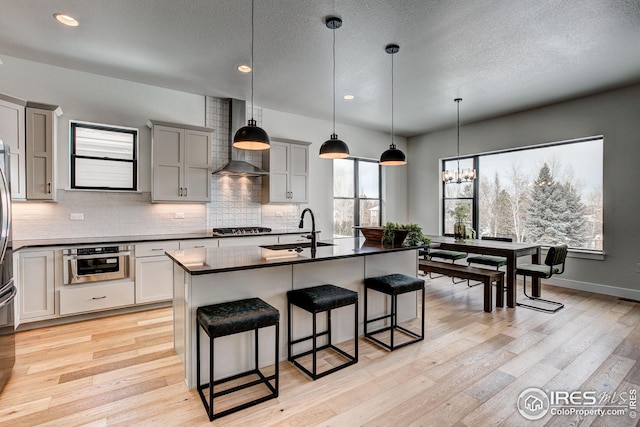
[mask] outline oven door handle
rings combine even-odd
[[[87,259],[108,258],[124,256],[130,256],[132,252],[128,251],[123,251],[123,252],[103,254],[87,255],[64,255],[63,258],[65,260],[80,260]]]
[[[12,286],[11,287],[10,291],[6,293],[1,297],[0,298],[0,309],[8,304],[13,300],[17,293],[17,289],[13,284],[13,279],[11,279],[8,283],[6,287]]]

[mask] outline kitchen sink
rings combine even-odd
[[[261,245],[260,247],[265,249],[274,250],[294,250],[299,247],[300,248],[311,248],[311,242],[300,242],[298,243],[275,244],[273,245]],[[328,246],[334,246],[334,244],[321,242],[317,242],[317,247]]]

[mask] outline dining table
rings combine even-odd
[[[431,240],[430,247],[438,247],[442,249],[476,254],[498,256],[505,257],[507,261],[506,270],[505,284],[507,296],[507,307],[514,308],[516,304],[516,282],[517,258],[525,256],[531,256],[531,262],[535,264],[540,263],[541,251],[541,247],[539,244],[518,242],[510,242],[479,239],[471,239],[457,240],[453,237],[445,236],[428,236]],[[540,297],[540,279],[533,276],[532,285],[532,295]]]

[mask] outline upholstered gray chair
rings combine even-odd
[[[517,267],[516,274],[522,274],[524,278],[524,294],[529,300],[536,301],[553,306],[555,308],[548,308],[522,303],[516,303],[520,306],[536,310],[550,313],[554,313],[563,308],[564,304],[562,303],[528,295],[526,289],[526,280],[527,276],[535,277],[543,279],[547,279],[555,275],[564,273],[566,257],[568,252],[568,245],[564,245],[554,246],[549,248],[544,264],[523,264]]]

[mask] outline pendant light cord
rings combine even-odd
[[[333,35],[333,118],[332,116],[333,124],[333,134],[335,134],[335,121],[336,101],[336,58],[336,48],[335,50],[336,42],[336,38],[335,34],[336,28],[332,29]]]
[[[254,115],[254,0],[252,0],[251,9],[251,118],[253,121]]]
[[[460,101],[463,99],[459,98],[455,100],[457,104],[457,168],[458,176],[460,173],[460,152],[459,148],[460,134],[460,118],[459,109]]]
[[[394,61],[393,57],[394,55],[392,53],[391,58],[391,84],[392,82],[391,89],[391,137],[392,141],[391,148],[395,148],[396,147],[394,141]]]

